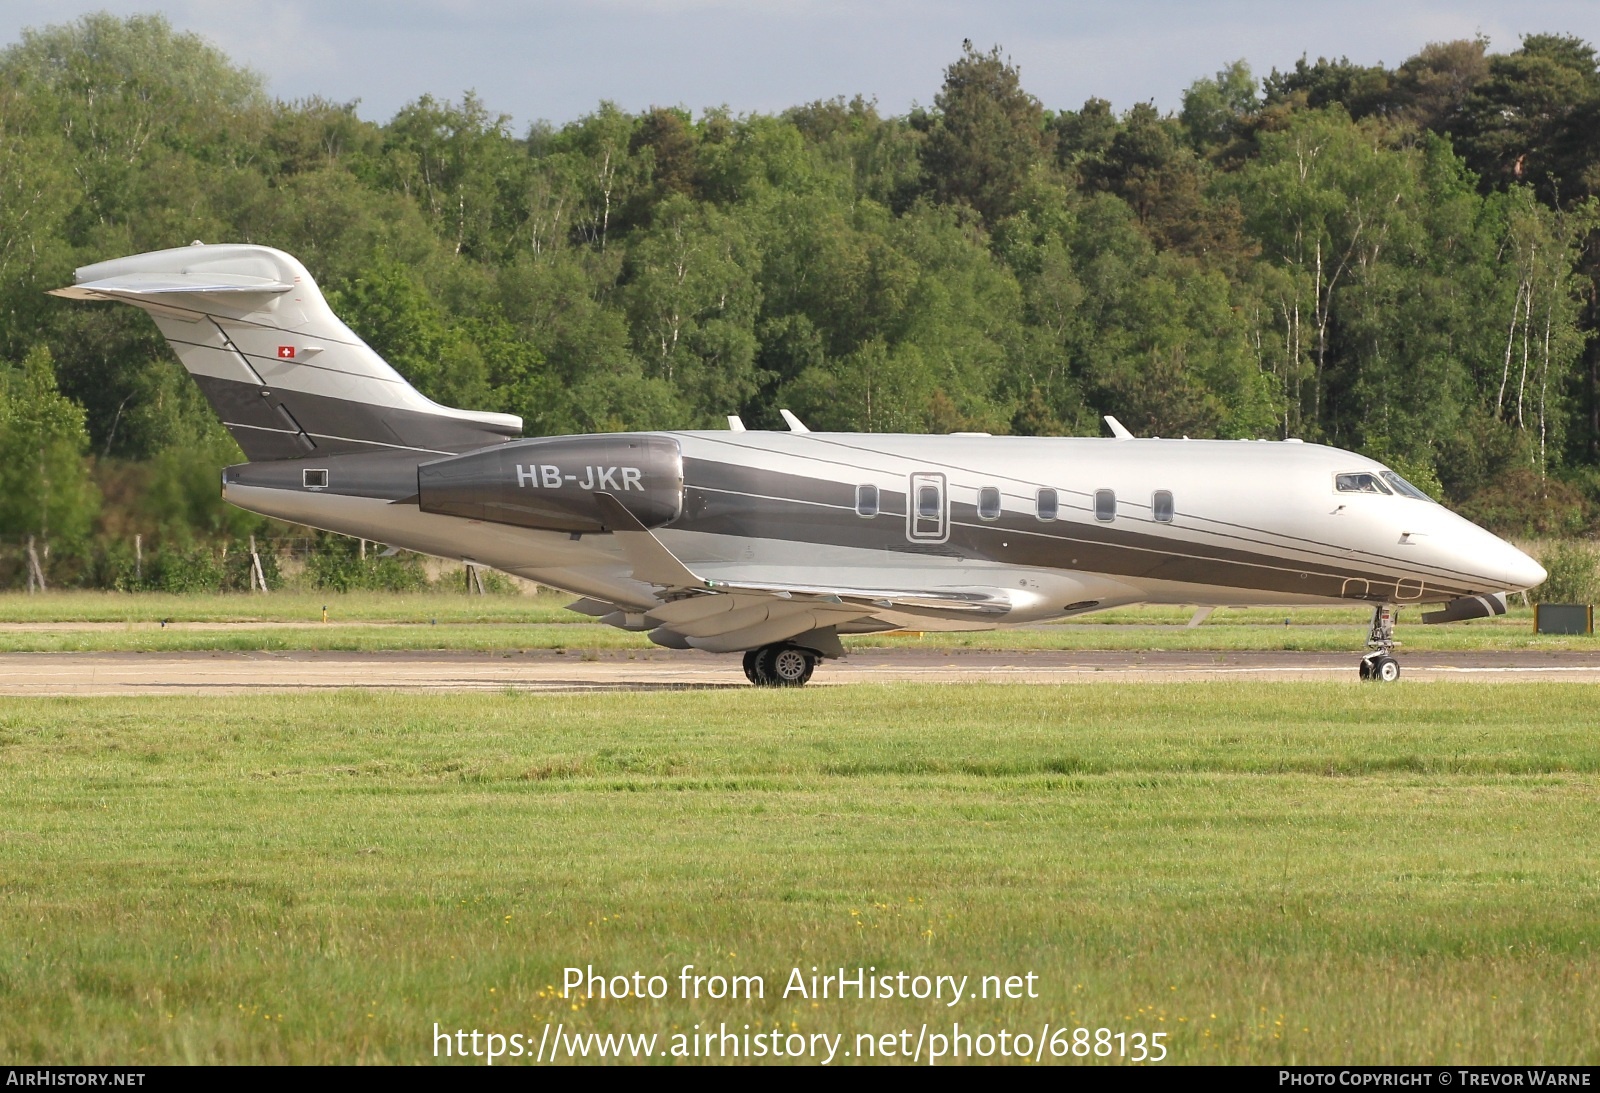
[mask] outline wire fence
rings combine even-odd
[[[291,583],[328,590],[363,589],[413,590],[442,584],[446,577],[417,554],[386,551],[386,544],[335,535],[261,536],[193,543],[166,541],[136,533],[68,543],[51,541],[41,536],[0,535],[0,590],[99,589],[129,591],[268,591]],[[476,591],[486,590],[483,577],[475,572],[465,574],[467,588]],[[492,590],[502,590],[491,577]]]
[[[54,544],[37,536],[0,535],[0,592],[80,590],[187,592],[268,592],[282,589],[399,592],[461,590],[470,595],[537,593],[538,583],[462,562],[389,549],[385,543],[337,535],[263,536],[189,544],[164,542],[137,533],[118,537],[102,536],[87,542]]]

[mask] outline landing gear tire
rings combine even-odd
[[[1401,673],[1400,664],[1393,656],[1380,655],[1363,659],[1359,668],[1361,680],[1388,683],[1397,681]]]
[[[1396,682],[1400,676],[1400,664],[1391,654],[1399,643],[1394,639],[1395,608],[1391,605],[1375,605],[1366,646],[1373,651],[1364,656],[1359,667],[1360,678],[1365,681],[1388,683]]]
[[[789,645],[769,645],[744,653],[744,667],[747,678],[756,686],[781,687],[797,687],[803,685],[810,679],[819,657],[809,650]]]
[[[764,662],[766,673],[773,684],[779,686],[802,686],[809,680],[816,666],[817,656],[809,651],[791,646],[776,648]]]

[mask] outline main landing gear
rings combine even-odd
[[[1370,652],[1363,657],[1359,667],[1360,678],[1365,681],[1390,683],[1397,681],[1400,675],[1400,665],[1391,653],[1398,644],[1394,638],[1394,608],[1390,605],[1375,606],[1367,643]]]
[[[757,686],[779,686],[796,687],[804,685],[812,675],[819,657],[812,651],[788,644],[772,644],[745,652],[743,659],[744,671],[749,681]]]

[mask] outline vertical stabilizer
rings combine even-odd
[[[53,292],[71,299],[121,301],[147,311],[251,462],[393,448],[444,454],[486,446],[521,434],[522,420],[514,415],[448,409],[424,397],[334,315],[305,267],[290,255],[267,247],[242,244],[194,246],[130,256],[77,269],[74,285]]]

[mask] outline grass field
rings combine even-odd
[[[543,1028],[669,1033],[701,1025],[847,1034],[911,1029],[1039,1032],[1042,1025],[1169,1033],[1170,1062],[1600,1062],[1600,839],[1594,689],[1572,685],[1438,685],[1380,690],[1317,684],[1190,684],[1084,688],[864,686],[806,691],[420,697],[349,692],[309,697],[5,700],[0,710],[0,1057],[9,1062],[429,1062],[433,1025],[539,1036]],[[778,998],[793,966],[974,976],[1036,973],[1039,998],[941,1004]],[[674,987],[665,1001],[575,1001],[553,997],[567,964],[664,975]],[[676,998],[679,966],[766,977],[764,1001],[686,1001]]]
[[[386,650],[653,649],[645,635],[614,629],[564,609],[571,597],[556,593],[475,597],[447,593],[379,594],[170,595],[67,592],[36,596],[0,593],[0,652],[271,650],[381,651]],[[848,648],[921,647],[1020,650],[1036,649],[1357,651],[1363,648],[1368,612],[1365,608],[1220,609],[1199,627],[1188,628],[1192,608],[1134,607],[1080,617],[1066,623],[967,634],[871,635],[846,639]],[[1422,626],[1419,609],[1402,610],[1400,636],[1405,650],[1431,651],[1515,648],[1600,650],[1593,636],[1534,635],[1531,610],[1517,608],[1503,617],[1442,626]],[[330,624],[320,622],[326,606]]]
[[[94,591],[65,591],[31,595],[17,591],[0,593],[0,623],[157,623],[163,621],[219,623],[319,623],[324,606],[334,622],[431,624],[555,623],[592,620],[563,609],[576,597],[544,589],[534,596],[517,594],[474,596],[445,592],[390,593],[386,592],[310,593],[298,592],[199,594],[129,593]]]

